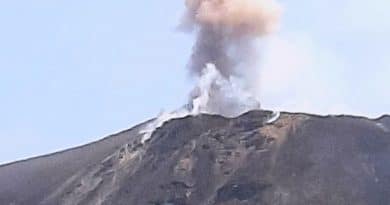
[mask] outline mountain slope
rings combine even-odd
[[[79,171],[88,167],[92,167],[99,163],[106,157],[110,155],[126,143],[132,140],[133,136],[138,134],[139,130],[144,125],[139,125],[132,129],[111,136],[94,143],[57,153],[49,155],[0,166],[0,204],[26,204],[31,205],[40,203],[44,197],[57,188],[66,180]]]
[[[273,113],[265,111],[252,111],[232,120],[221,116],[203,115],[172,120],[156,130],[149,141],[142,145],[140,131],[144,124],[93,144],[56,154],[7,165],[0,167],[0,204],[127,204],[182,205],[217,204],[277,204],[284,205],[321,204],[387,205],[390,199],[390,116],[385,116],[376,120],[346,116],[331,116],[325,117],[303,114],[283,113],[275,123],[267,124]]]

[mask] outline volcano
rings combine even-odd
[[[390,115],[375,119],[350,116],[320,116],[301,113],[281,113],[278,119],[270,121],[274,113],[267,111],[251,111],[235,118],[228,118],[216,115],[201,114],[168,121],[154,131],[148,141],[142,142],[142,131],[151,121],[146,122],[127,130],[87,145],[48,155],[4,165],[0,167],[0,204],[5,205],[145,205],[317,205],[390,205]]]

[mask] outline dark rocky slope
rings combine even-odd
[[[253,111],[234,119],[229,119],[218,116],[204,115],[171,120],[155,131],[150,140],[144,144],[140,143],[142,137],[139,133],[142,125],[92,144],[55,154],[2,166],[0,170],[0,204],[24,204],[28,205],[37,204],[51,205],[64,204],[75,205],[79,204],[152,205],[245,205],[257,204],[274,205],[369,205],[390,205],[390,116],[385,116],[376,120],[346,116],[332,116],[324,117],[302,114],[283,113],[277,121],[271,124],[265,123],[271,116],[271,112],[261,111]]]

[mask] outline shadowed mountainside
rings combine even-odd
[[[142,135],[138,133],[147,123],[142,124],[134,128],[85,146],[41,157],[0,166],[0,204],[27,205],[37,204],[48,205],[67,204],[72,205],[83,204],[147,205],[253,205],[257,204],[276,205],[343,205],[347,204],[362,205],[388,205],[390,198],[390,116],[385,116],[375,120],[349,116],[329,116],[325,117],[296,113],[282,113],[279,119],[271,124],[266,122],[272,117],[272,113],[267,111],[253,111],[236,118],[230,119],[213,115],[201,115],[172,120],[156,130],[148,142],[141,144]]]

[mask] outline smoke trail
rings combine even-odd
[[[240,79],[233,76],[226,78],[217,70],[214,64],[207,64],[198,80],[198,83],[192,92],[190,97],[189,110],[191,110],[191,114],[207,113],[212,114],[218,114],[229,117],[234,117],[251,110],[260,108],[260,104],[256,98],[249,92],[243,89]]]
[[[221,75],[221,73],[217,70],[213,64],[208,64],[202,71],[201,75],[198,80],[198,82],[191,94],[189,103],[185,106],[172,112],[162,112],[154,121],[150,123],[143,129],[139,133],[144,135],[141,140],[143,144],[151,139],[153,132],[160,127],[166,122],[170,120],[184,117],[190,115],[197,115],[201,113],[218,114],[229,117],[232,117],[251,110],[260,108],[260,105],[256,99],[249,93],[242,89],[239,81],[232,76],[228,79]]]
[[[207,94],[207,102],[203,101],[203,108],[201,111],[229,116],[237,115],[250,109],[260,109],[260,102],[252,103],[256,100],[256,95],[250,92],[259,90],[252,87],[258,83],[251,82],[257,74],[256,65],[256,52],[255,41],[261,37],[275,30],[278,26],[281,11],[281,7],[273,0],[185,0],[186,11],[184,17],[181,23],[181,27],[196,34],[196,40],[191,58],[188,66],[192,75],[199,77],[201,82],[204,81],[209,82]],[[204,73],[213,73],[210,67],[211,63],[213,68],[217,70],[214,74],[213,82],[201,79],[210,75]],[[190,104],[198,103],[193,94],[190,99]],[[197,87],[194,91],[206,89]],[[238,91],[240,92],[232,92],[232,90]]]
[[[207,63],[211,63],[215,65],[219,72],[226,77],[233,75],[239,75],[246,72],[252,65],[256,51],[253,42],[260,37],[273,31],[277,28],[281,12],[281,7],[273,0],[185,0],[186,10],[181,26],[188,30],[196,33],[197,37],[189,65],[192,74],[201,75],[203,69]]]

